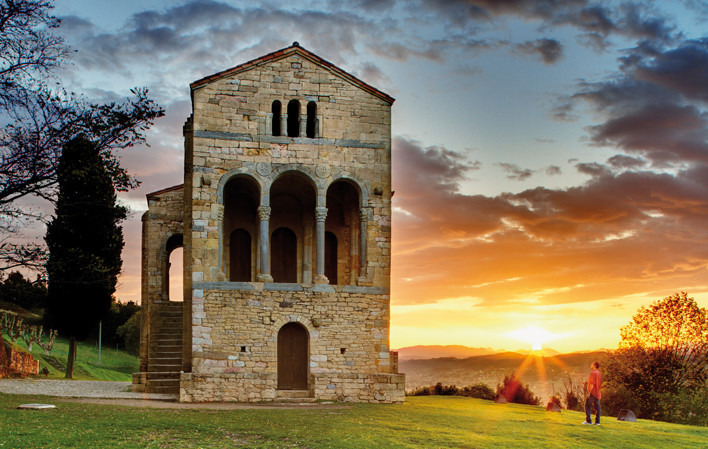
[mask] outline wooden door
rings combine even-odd
[[[306,390],[308,387],[308,334],[306,329],[298,323],[288,323],[281,328],[278,334],[278,389],[289,390]]]

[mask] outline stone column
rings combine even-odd
[[[325,255],[325,222],[328,209],[325,207],[315,207],[316,233],[316,273],[314,281],[315,284],[327,284],[330,282],[324,274],[325,268],[324,263]]]
[[[288,136],[288,131],[287,124],[288,117],[286,113],[282,113],[284,114],[281,114],[281,131],[280,135],[283,136]]]
[[[365,276],[366,272],[367,258],[367,232],[368,212],[366,208],[362,208],[360,211],[360,268],[360,276]]]
[[[307,125],[307,117],[305,114],[304,118],[301,114],[300,118],[299,127],[299,137],[307,137],[306,129]]]
[[[259,247],[260,255],[260,273],[257,278],[258,282],[272,282],[273,278],[270,274],[270,264],[269,241],[269,221],[271,210],[270,206],[260,206],[258,209],[258,213],[260,224],[260,243]]]

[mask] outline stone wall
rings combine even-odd
[[[17,350],[7,345],[0,337],[0,378],[13,377],[24,377],[28,375],[35,375],[39,374],[40,363],[29,353]]]
[[[277,394],[277,335],[283,324],[296,321],[306,328],[309,335],[309,365],[310,391],[318,399],[351,400],[362,402],[394,402],[402,399],[403,388],[397,389],[403,378],[392,368],[388,344],[389,296],[380,288],[320,285],[307,288],[297,284],[231,283],[216,284],[195,284],[192,320],[192,373],[182,375],[180,401],[230,400],[253,401],[273,400]]]

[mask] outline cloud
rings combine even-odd
[[[667,283],[690,286],[700,282],[708,264],[708,168],[702,164],[673,174],[642,171],[641,159],[626,156],[613,158],[614,164],[577,164],[577,168],[591,177],[585,184],[564,189],[536,188],[493,196],[462,194],[459,186],[468,171],[464,158],[439,149],[425,149],[417,142],[398,137],[393,141],[394,206],[411,214],[395,213],[394,256],[394,279],[403,278],[405,273],[426,273],[426,276],[395,282],[394,290],[401,303],[413,304],[433,298],[451,298],[471,295],[484,298],[489,306],[499,307],[530,298],[529,291],[536,291],[533,299],[538,305],[588,301],[642,291],[651,293]],[[515,282],[500,282],[511,277]]]
[[[615,147],[632,156],[650,161],[655,167],[684,167],[688,164],[708,164],[708,118],[705,107],[708,97],[705,87],[708,82],[708,40],[680,42],[676,47],[660,51],[647,52],[642,46],[632,50],[623,61],[620,75],[606,81],[594,83],[581,83],[577,93],[559,107],[559,114],[568,114],[578,101],[584,101],[605,121],[587,128],[591,142],[598,146]]]
[[[527,169],[523,169],[516,164],[508,163],[498,163],[494,164],[502,168],[507,174],[507,178],[513,180],[521,181],[525,181],[533,175],[533,170]]]
[[[650,82],[679,93],[687,99],[708,102],[708,51],[708,38],[685,42],[680,47],[658,54],[652,59],[638,63],[633,74],[637,80]]]
[[[533,41],[527,41],[522,44],[517,44],[515,47],[516,51],[523,54],[534,55],[539,55],[545,64],[552,64],[562,57],[563,49],[562,44],[556,40],[544,38]]]
[[[559,166],[551,165],[546,168],[546,174],[550,176],[559,175],[563,172]]]

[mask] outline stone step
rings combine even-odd
[[[182,359],[181,355],[182,354],[170,357],[169,356],[165,357],[154,357],[149,360],[152,365],[181,365]]]
[[[314,397],[292,398],[282,397],[278,397],[273,401],[277,403],[297,404],[312,403],[316,402],[316,399]]]
[[[148,366],[148,372],[173,372],[181,369],[182,365],[180,361],[180,363],[174,363],[176,364],[168,363],[150,363]]]
[[[145,387],[145,392],[149,393],[166,394],[179,394],[179,381],[177,378],[176,380],[166,381],[161,381],[157,382],[152,380],[148,380]]]
[[[151,356],[157,356],[169,354],[182,354],[182,345],[152,345],[148,351]]]
[[[181,374],[180,371],[164,371],[154,372],[148,371],[146,374],[146,379],[151,380],[169,379],[174,380],[179,380]]]
[[[277,390],[276,395],[278,399],[306,399],[311,398],[310,391],[308,390]]]
[[[183,334],[183,332],[181,328],[179,329],[156,329],[152,334],[153,336],[161,338],[168,337],[177,338],[181,338]]]

